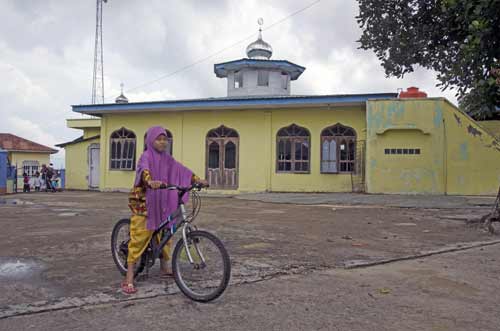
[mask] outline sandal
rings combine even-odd
[[[123,293],[128,295],[135,294],[137,291],[133,283],[128,283],[125,281],[124,280],[121,284],[121,288]]]

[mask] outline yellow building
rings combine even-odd
[[[500,144],[497,138],[445,99],[441,98],[427,98],[423,99],[375,100],[367,103],[367,152],[366,173],[367,191],[371,193],[411,193],[469,195],[485,195],[496,194],[500,181]]]
[[[68,120],[68,126],[84,130],[84,135],[76,140],[59,146],[66,148],[66,188],[98,187],[102,191],[129,190],[133,182],[136,161],[143,150],[145,133],[152,125],[160,125],[168,129],[171,155],[199,175],[208,179],[213,191],[230,193],[249,192],[345,192],[479,195],[496,194],[500,180],[500,145],[495,137],[443,98],[402,98],[396,93],[300,96],[291,94],[291,81],[298,79],[305,68],[287,61],[270,60],[273,48],[260,37],[247,47],[247,58],[214,65],[216,77],[227,78],[228,96],[219,98],[130,103],[122,94],[114,104],[72,106],[74,112],[98,117],[90,120]]]
[[[65,185],[66,189],[95,190],[99,189],[100,161],[100,137],[101,123],[100,119],[67,119],[67,126],[71,128],[83,130],[83,135],[72,141],[57,145],[57,147],[65,148],[66,153],[65,160]]]
[[[9,133],[0,133],[0,149],[7,150],[7,161],[9,165],[15,167],[17,170],[17,179],[16,183],[18,188],[22,189],[23,185],[23,173],[27,173],[31,177],[38,171],[40,171],[43,164],[48,166],[50,163],[50,155],[58,152],[57,150],[17,136]],[[7,182],[7,193],[13,192],[14,187],[13,182]]]
[[[491,120],[489,121],[479,121],[478,124],[482,127],[488,131],[493,135],[499,139],[500,139],[500,120]]]

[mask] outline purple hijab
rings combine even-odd
[[[165,151],[161,153],[154,148],[153,144],[157,137],[161,135],[167,135],[165,129],[159,126],[155,126],[148,129],[147,133],[146,142],[147,149],[142,154],[137,164],[136,175],[134,185],[136,187],[141,185],[143,170],[149,170],[152,180],[161,181],[168,184],[183,186],[190,186],[193,172],[176,161]],[[178,192],[174,190],[156,189],[158,190],[146,189],[146,196],[147,220],[147,230],[156,230],[164,219],[176,210],[178,199]],[[188,196],[187,193],[184,198],[184,202],[187,202]]]

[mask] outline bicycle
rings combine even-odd
[[[161,257],[162,249],[173,237],[178,230],[182,230],[182,238],[177,241],[171,258],[173,275],[177,285],[184,295],[192,300],[200,302],[209,302],[219,297],[225,290],[229,283],[231,271],[230,257],[222,242],[214,235],[206,231],[199,230],[192,223],[196,218],[201,208],[201,199],[198,193],[201,189],[201,185],[197,184],[186,187],[162,184],[159,189],[178,190],[178,206],[175,212],[161,223],[159,227],[153,234],[148,246],[135,266],[134,278],[145,270],[147,275],[157,259]],[[114,262],[122,275],[126,274],[127,268],[128,244],[130,240],[130,219],[121,219],[114,226],[111,238],[111,249]],[[192,211],[188,213],[182,197],[190,191],[191,195]],[[208,273],[209,279],[204,278],[203,272]],[[159,242],[155,239],[159,234],[161,238]]]

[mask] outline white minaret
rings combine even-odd
[[[290,95],[290,81],[295,80],[301,75],[305,68],[285,60],[270,60],[273,50],[270,44],[263,40],[262,35],[263,18],[258,19],[259,28],[258,39],[247,46],[246,51],[247,58],[218,64],[215,64],[214,70],[218,78],[227,78],[228,87],[227,92],[227,96],[277,96]]]

